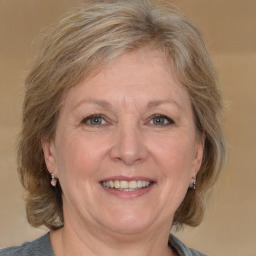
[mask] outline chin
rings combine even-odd
[[[149,213],[145,214],[139,214],[137,211],[136,213],[132,212],[126,212],[128,211],[117,214],[117,213],[113,214],[110,220],[104,223],[109,223],[108,228],[109,229],[117,233],[124,234],[138,234],[146,230],[151,226],[154,221]]]

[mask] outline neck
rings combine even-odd
[[[98,255],[111,256],[116,256],[121,254],[125,256],[131,255],[136,256],[146,256],[161,255],[166,256],[175,255],[168,246],[169,227],[160,230],[162,232],[153,232],[146,234],[144,232],[136,234],[113,234],[95,229],[92,232],[89,228],[81,229],[81,225],[77,230],[76,226],[65,223],[64,227],[56,231],[51,231],[50,236],[54,252],[56,256],[75,255],[85,255],[94,256]]]

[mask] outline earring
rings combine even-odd
[[[51,184],[54,188],[55,187],[57,183],[57,179],[55,177],[53,173],[51,173]]]
[[[192,178],[192,182],[189,187],[190,188],[194,189],[195,191],[196,185],[196,176],[195,176],[193,177]]]

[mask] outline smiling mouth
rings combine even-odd
[[[130,191],[135,191],[140,189],[144,189],[150,187],[153,183],[153,182],[141,180],[136,181],[136,180],[127,181],[125,180],[110,180],[108,181],[102,181],[101,183],[104,187],[114,189],[121,191],[129,192]]]

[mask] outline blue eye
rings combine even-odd
[[[153,125],[162,126],[166,126],[174,123],[174,121],[170,118],[166,116],[162,115],[154,115],[151,119],[149,123],[149,124]]]
[[[106,120],[100,115],[93,115],[89,116],[83,119],[82,122],[84,124],[92,126],[104,125],[107,124]]]

